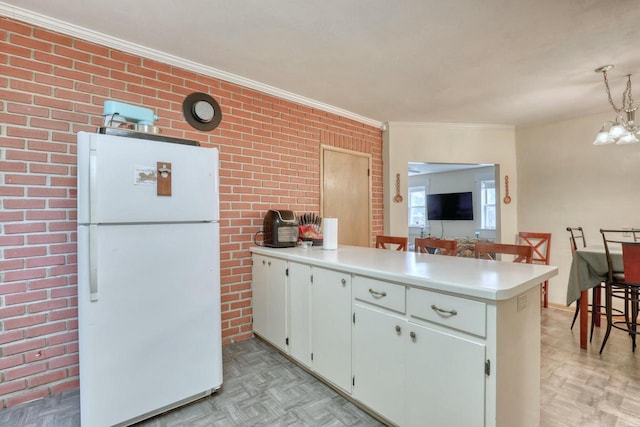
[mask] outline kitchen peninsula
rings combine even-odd
[[[557,274],[557,267],[393,251],[362,247],[340,246],[337,250],[255,247],[251,249],[253,260],[253,327],[255,333],[322,380],[384,420],[402,426],[540,426],[540,304],[539,284]]]

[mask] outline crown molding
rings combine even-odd
[[[389,127],[397,126],[412,127],[419,127],[442,128],[473,128],[496,129],[515,130],[515,125],[491,124],[484,124],[462,123],[417,122],[411,122],[392,121],[384,123]]]
[[[160,62],[239,85],[287,100],[353,120],[377,128],[381,128],[382,122],[372,119],[308,98],[265,84],[192,61],[97,32],[28,10],[0,2],[0,15],[71,36]]]

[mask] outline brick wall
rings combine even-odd
[[[221,279],[223,344],[251,336],[250,252],[254,234],[261,229],[264,213],[272,205],[302,212],[319,212],[319,142],[373,154],[373,233],[382,231],[382,141],[379,129],[213,78],[1,17],[0,20],[0,407],[6,407],[78,387],[76,208],[76,131],[95,131],[102,122],[103,101],[111,99],[156,109],[163,134],[197,140],[203,145],[221,148]],[[209,133],[197,132],[184,121],[181,110],[184,96],[197,91],[211,94],[220,103],[224,117],[219,127]]]

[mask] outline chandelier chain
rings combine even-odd
[[[628,79],[627,86],[622,96],[622,107],[618,108],[612,99],[606,70],[602,70],[603,74],[606,90],[608,96],[608,100],[610,104],[616,113],[622,112],[627,104],[627,95],[629,99],[629,104],[633,103],[632,102],[631,97],[631,84],[630,75],[628,75]]]

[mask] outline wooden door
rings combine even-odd
[[[321,210],[323,218],[338,218],[338,241],[339,245],[370,246],[371,238],[371,180],[370,176],[371,162],[371,155],[322,145],[321,166],[321,180],[322,184],[321,195]]]

